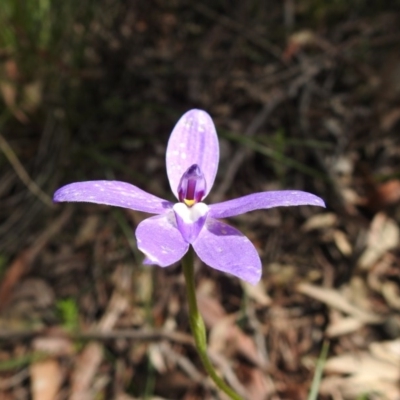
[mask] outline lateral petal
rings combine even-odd
[[[89,181],[72,183],[62,187],[55,192],[53,199],[54,202],[85,202],[101,204],[126,208],[139,211],[155,214],[160,214],[165,213],[168,209],[172,208],[173,204],[165,200],[144,191],[135,186],[125,182],[117,181],[107,181],[99,180],[97,181]]]
[[[256,284],[260,280],[262,271],[261,261],[256,249],[249,239],[236,229],[226,224],[212,218],[208,218],[197,239],[192,243],[194,250],[202,261],[209,266],[220,271],[228,273],[246,281],[252,284]]]
[[[308,192],[292,190],[284,190],[280,191],[269,191],[256,193],[219,203],[209,205],[209,216],[216,218],[224,218],[239,215],[251,211],[259,209],[266,209],[275,207],[308,205],[325,207],[325,204],[323,200],[317,196]]]

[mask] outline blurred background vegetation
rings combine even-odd
[[[121,253],[118,260],[134,264],[141,275],[140,260],[131,233],[141,216],[84,206],[60,223],[68,226],[52,235],[61,208],[50,205],[53,190],[68,182],[93,179],[115,179],[128,181],[159,196],[170,198],[164,163],[165,146],[171,129],[181,114],[193,107],[206,109],[214,118],[221,141],[221,166],[212,200],[219,200],[260,190],[293,188],[311,191],[327,200],[332,224],[327,231],[309,234],[308,240],[298,233],[299,226],[314,214],[307,210],[237,218],[234,222],[248,233],[259,249],[267,272],[266,290],[282,308],[300,305],[306,314],[321,315],[318,333],[304,352],[290,360],[277,354],[280,384],[263,398],[303,398],[313,374],[298,360],[307,353],[318,354],[325,326],[329,322],[328,309],[315,304],[311,307],[290,292],[293,285],[303,278],[334,287],[349,283],[356,276],[367,282],[369,273],[357,271],[357,260],[366,245],[371,220],[380,212],[398,224],[399,179],[400,71],[400,1],[290,0],[213,1],[167,0],[0,0],[0,273],[4,280],[0,292],[3,314],[44,326],[60,325],[70,332],[96,321],[108,306],[116,262],[109,261],[91,273],[91,250]],[[127,361],[123,384],[114,390],[140,396],[155,392],[167,396],[169,382],[149,379],[140,389],[127,384],[138,364],[152,376],[154,367],[141,360]],[[15,294],[26,279],[36,279],[35,294],[45,292],[42,283],[52,293],[44,307],[15,311]],[[372,340],[396,338],[400,329],[395,321],[388,327],[363,331],[360,348],[366,348]],[[143,307],[143,321],[151,325],[163,312],[151,310],[160,293],[152,288],[140,307],[132,299],[131,312]],[[230,312],[243,300],[243,289],[209,272],[223,286],[233,287],[236,299],[222,296],[219,300]],[[55,266],[64,252],[80,256],[78,274]],[[357,340],[343,343],[338,340],[334,354],[357,348]],[[0,361],[13,359],[16,347],[6,342]],[[367,298],[382,311],[386,297],[380,293]],[[20,269],[15,263],[32,247],[36,250]],[[109,347],[110,360],[119,360],[118,346]],[[144,280],[172,279],[167,271]],[[80,229],[87,222],[93,231],[88,239]],[[171,391],[178,397],[186,393],[186,384]],[[22,353],[31,354],[33,343],[27,342]],[[88,292],[94,293],[89,303],[83,299]],[[320,273],[328,263],[334,271]],[[188,328],[177,316],[179,329]],[[392,270],[389,281],[399,283]],[[277,268],[277,262],[285,264],[288,268]]]

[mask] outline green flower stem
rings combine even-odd
[[[197,350],[204,367],[207,372],[219,389],[220,389],[229,396],[232,400],[242,400],[242,398],[221,379],[215,370],[207,354],[207,344],[205,324],[200,314],[198,309],[195,291],[194,270],[194,258],[192,249],[191,247],[182,260],[183,272],[185,277],[189,310],[189,317],[191,329],[194,337]]]

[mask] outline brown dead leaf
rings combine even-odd
[[[331,228],[336,226],[338,222],[338,218],[336,214],[334,213],[320,213],[322,214],[318,214],[311,216],[313,217],[308,218],[301,228],[302,231],[307,232],[308,232],[319,229],[324,229]]]
[[[351,303],[340,291],[333,289],[315,286],[307,283],[302,283],[297,286],[297,291],[322,302],[333,308],[351,316],[364,323],[373,324],[380,323],[383,321],[383,317],[368,311],[362,309]]]
[[[33,400],[55,400],[62,383],[62,373],[59,362],[55,359],[49,359],[44,361],[33,363],[30,367],[32,397]]]
[[[336,53],[336,51],[332,44],[312,30],[306,29],[293,33],[289,38],[288,43],[283,55],[283,61],[289,61],[299,52],[305,49],[312,48],[320,49],[327,52],[332,53]]]
[[[152,367],[154,367],[157,372],[161,374],[165,373],[167,371],[167,367],[165,358],[160,350],[160,344],[156,343],[151,343],[148,348],[148,356],[151,362]]]
[[[337,229],[335,229],[333,233],[333,238],[336,245],[340,251],[344,256],[349,256],[352,254],[353,250],[351,245],[346,234],[342,231]]]
[[[103,348],[101,344],[94,342],[87,344],[81,354],[77,358],[75,367],[71,379],[71,393],[70,400],[90,400],[93,398],[91,388],[94,377],[103,358]]]
[[[330,319],[328,327],[326,329],[325,334],[329,337],[336,337],[348,334],[356,331],[365,325],[366,322],[362,319],[353,315],[343,316],[342,312],[347,308],[343,304],[336,308],[332,307],[330,311]],[[366,311],[371,308],[367,290],[365,283],[360,277],[353,277],[350,282],[350,285],[346,285],[342,287],[340,294],[351,307],[356,307],[361,310]]]
[[[342,355],[330,358],[325,365],[325,371],[332,374],[339,374],[343,376],[328,376],[322,382],[320,389],[322,394],[331,394],[335,391],[339,391],[344,398],[349,399],[354,399],[362,395],[375,393],[379,396],[384,394],[384,399],[394,400],[398,400],[400,395],[399,379],[400,351],[400,340],[386,342],[378,342],[370,344],[370,352],[347,353]]]
[[[369,346],[370,351],[376,358],[387,361],[389,363],[400,366],[400,338],[392,341],[378,342],[372,342]]]
[[[351,377],[335,376],[327,376],[322,382],[319,389],[321,394],[330,396],[334,399],[357,400],[364,397],[367,393],[370,400],[398,400],[399,392],[397,387],[391,383],[386,382],[382,380],[376,381],[372,383],[358,382]]]
[[[398,224],[383,213],[377,213],[371,223],[368,235],[367,247],[358,260],[358,265],[360,269],[367,270],[369,269],[388,251],[398,246],[400,234]]]
[[[348,284],[343,287],[343,292],[348,299],[354,304],[358,307],[365,310],[371,310],[372,307],[370,293],[366,283],[365,279],[359,276],[353,276]]]
[[[264,284],[263,281],[259,281],[255,286],[248,283],[244,281],[241,281],[242,286],[244,291],[245,291],[249,298],[250,298],[260,305],[264,307],[271,305],[272,301],[270,297],[268,295]]]
[[[219,353],[227,355],[230,357],[235,354],[239,354],[244,357],[249,361],[261,368],[266,368],[266,362],[262,358],[252,338],[242,332],[236,324],[236,316],[227,316],[214,325],[210,331],[209,340],[209,347],[211,351],[215,351]]]
[[[332,320],[326,330],[325,334],[330,338],[336,337],[348,334],[353,332],[361,328],[365,324],[359,320],[355,318],[351,317],[340,317],[333,321]]]
[[[297,270],[295,266],[291,264],[285,264],[273,262],[273,263],[268,264],[267,269],[268,267],[269,282],[275,286],[286,286],[290,284],[296,279],[297,275]]]
[[[89,400],[93,398],[92,387],[95,376],[103,358],[103,347],[100,343],[92,342],[87,344],[78,358],[71,379],[71,400]],[[106,310],[103,316],[97,325],[97,329],[101,332],[106,332],[113,329],[122,313],[125,312],[129,305],[125,289],[130,287],[130,280],[126,279],[128,267],[122,265],[117,270],[114,279],[116,288],[113,293]]]
[[[396,282],[388,281],[383,283],[381,288],[381,292],[387,302],[389,306],[395,309],[400,310],[400,291],[399,286]]]
[[[261,368],[265,368],[267,363],[262,357],[255,344],[253,339],[244,333],[236,324],[236,316],[226,314],[219,302],[213,298],[200,292],[198,295],[198,304],[200,312],[203,316],[206,326],[210,329],[209,342],[209,348],[212,350],[222,354],[228,355],[239,354],[246,359]]]
[[[299,51],[306,47],[315,46],[317,40],[317,36],[314,31],[308,30],[303,30],[298,32],[293,33],[289,38],[288,43],[283,55],[283,59],[286,61],[290,61]]]
[[[257,368],[251,367],[247,367],[244,372],[242,369],[241,376],[247,391],[249,397],[248,398],[252,400],[264,400],[268,398],[272,391],[265,372],[264,372]]]

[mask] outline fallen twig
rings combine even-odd
[[[28,174],[22,164],[13,150],[1,133],[0,135],[0,148],[12,166],[14,168],[15,172],[31,193],[34,195],[48,207],[53,208],[54,205],[50,196],[45,193]]]

